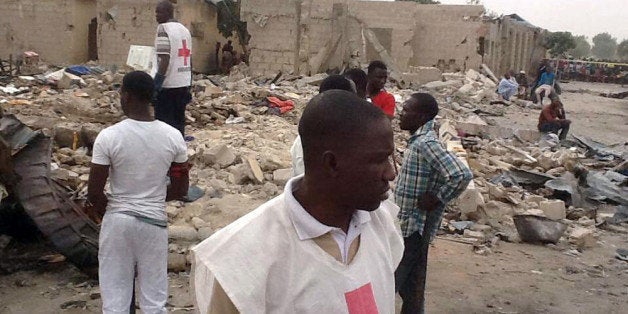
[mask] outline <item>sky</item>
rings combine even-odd
[[[488,10],[505,15],[515,13],[534,25],[552,31],[568,31],[575,35],[586,35],[589,41],[598,33],[607,32],[617,39],[618,43],[624,39],[628,39],[628,0],[483,0],[481,1]],[[443,4],[466,4],[467,0],[438,0]]]

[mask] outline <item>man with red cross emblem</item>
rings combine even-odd
[[[153,70],[156,96],[153,102],[155,109],[155,118],[168,124],[180,131],[184,136],[185,118],[185,107],[191,100],[190,88],[192,80],[192,67],[191,63],[192,51],[192,42],[190,33],[186,27],[174,19],[174,7],[170,1],[165,0],[158,3],[156,10],[156,19],[158,23],[155,45],[157,60]]]

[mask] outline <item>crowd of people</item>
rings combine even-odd
[[[556,68],[558,77],[563,80],[573,80],[589,82],[611,83],[622,84],[628,84],[628,65],[624,64],[618,64],[610,62],[606,63],[602,62],[578,61],[570,60],[558,60],[558,64]]]

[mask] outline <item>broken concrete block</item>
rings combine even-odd
[[[291,168],[288,168],[284,169],[279,169],[274,171],[273,174],[273,180],[276,184],[281,185],[285,185],[287,182],[292,176],[292,170]]]
[[[187,269],[187,262],[186,255],[181,253],[171,252],[172,253],[168,253],[168,270],[174,272],[179,272],[186,271]]]
[[[560,200],[550,200],[546,201],[541,201],[539,204],[540,208],[544,213],[546,217],[551,219],[558,220],[566,218],[566,210],[564,201]]]
[[[512,205],[495,200],[491,200],[486,203],[483,210],[487,218],[492,219],[496,219],[501,222],[507,216],[511,217],[515,214]]]
[[[207,226],[209,224],[202,219],[198,217],[193,217],[191,220],[191,222],[197,230],[201,230],[200,229]]]
[[[486,239],[485,238],[485,234],[483,232],[470,230],[471,229],[467,229],[465,230],[464,231],[463,236],[477,239],[482,240]]]
[[[238,164],[238,165],[230,167],[230,171],[228,177],[229,180],[232,184],[241,185],[247,182],[250,178],[248,167],[243,164]]]
[[[590,248],[596,246],[597,242],[593,229],[584,228],[579,226],[574,228],[569,236],[569,241],[577,246],[581,249],[586,248]]]
[[[249,177],[254,181],[258,183],[263,183],[264,179],[264,174],[259,164],[254,156],[249,156],[245,158],[245,164],[248,168],[249,172]]]
[[[179,207],[174,206],[170,205],[167,205],[166,210],[167,216],[170,218],[174,218],[180,213],[182,209]]]
[[[200,241],[204,240],[208,238],[213,234],[213,230],[211,227],[207,226],[205,227],[203,227],[198,230],[198,236]]]
[[[531,194],[532,195],[527,195],[524,200],[527,202],[532,203],[540,204],[540,202],[548,200],[544,197],[539,195]]]
[[[467,97],[472,95],[475,91],[475,87],[471,84],[464,84],[455,94],[461,97]]]
[[[173,225],[168,227],[168,235],[169,239],[183,241],[198,241],[198,235],[197,231],[194,227],[190,226]]]
[[[477,223],[470,227],[470,230],[474,231],[483,232],[483,233],[488,232],[492,230],[492,227],[488,225],[481,224],[477,224]]]
[[[222,145],[214,146],[203,152],[203,159],[205,163],[209,165],[213,164],[217,164],[221,168],[225,168],[233,164],[236,160],[236,156],[233,150],[229,147],[223,144]]]

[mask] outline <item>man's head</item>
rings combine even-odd
[[[122,85],[120,91],[120,101],[123,112],[128,116],[130,112],[135,112],[147,109],[153,96],[154,84],[152,77],[146,73],[141,71],[134,71],[127,74],[123,77]]]
[[[368,67],[368,82],[371,86],[371,90],[379,90],[383,89],[386,83],[388,76],[388,72],[386,64],[381,61],[372,61]]]
[[[504,75],[504,76],[506,79],[510,79],[511,77],[511,72],[509,71],[510,72],[506,72]]]
[[[308,182],[315,185],[324,191],[329,191],[325,197],[332,203],[336,204],[339,210],[353,210],[357,209],[371,211],[377,209],[381,201],[386,199],[390,181],[394,180],[395,174],[390,158],[394,151],[393,132],[389,121],[381,110],[350,92],[338,90],[330,90],[314,97],[308,104],[304,111],[299,124],[299,129],[304,155],[305,177]]]
[[[174,16],[174,8],[173,4],[169,1],[167,0],[163,0],[158,3],[155,12],[156,17],[156,21],[160,24],[165,23],[172,19]]]
[[[551,102],[550,106],[555,109],[558,109],[562,108],[563,105],[559,98],[556,97],[552,99]]]
[[[319,94],[329,90],[344,90],[350,92],[355,93],[355,89],[352,85],[350,81],[341,75],[330,75],[323,80],[319,88]]]
[[[404,103],[402,112],[400,116],[400,129],[414,132],[424,125],[424,124],[433,119],[437,115],[439,110],[438,105],[434,97],[426,93],[415,93]]]
[[[547,66],[545,70],[545,72],[549,74],[550,73],[552,73],[552,69],[553,70],[551,66]]]
[[[356,93],[358,97],[365,99],[366,97],[366,91],[368,80],[367,74],[361,69],[355,68],[344,72],[344,76],[349,79],[355,84],[356,88]]]

